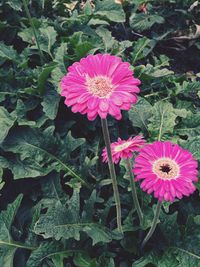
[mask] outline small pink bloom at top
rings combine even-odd
[[[90,55],[80,60],[80,62],[76,62],[68,68],[68,72],[67,75],[63,77],[60,85],[62,90],[61,95],[65,97],[65,104],[70,107],[72,107],[72,112],[79,112],[82,114],[87,114],[88,120],[94,120],[99,115],[103,120],[109,114],[119,120],[122,119],[121,110],[129,110],[133,104],[137,103],[137,95],[140,91],[137,85],[140,85],[140,81],[133,76],[133,72],[130,68],[130,64],[126,62],[122,62],[121,58],[119,57],[107,54],[98,54],[96,55]]]
[[[131,137],[127,140],[122,140],[119,138],[118,137],[118,141],[111,144],[111,151],[113,159],[114,164],[118,164],[119,162],[122,158],[126,159],[128,158],[132,158],[133,154],[133,152],[135,152],[139,151],[141,147],[145,144],[145,140],[140,136],[138,135],[133,138]],[[104,162],[108,162],[108,157],[106,148],[104,148],[102,153],[103,161]]]
[[[164,201],[162,200],[173,202],[176,198],[180,199],[184,196],[188,196],[194,192],[196,188],[193,183],[198,181],[197,174],[198,176],[197,166],[198,166],[197,162],[189,151],[185,150],[178,145],[174,144],[169,141],[162,142],[157,140],[155,143],[149,144],[142,148],[135,160],[135,163],[133,171],[136,176],[135,181],[143,180],[140,186],[143,190],[150,194],[154,191],[154,197],[158,198],[159,201]]]

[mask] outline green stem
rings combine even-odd
[[[154,219],[153,219],[151,227],[148,233],[144,239],[142,243],[141,248],[143,249],[146,244],[153,234],[156,228],[158,219],[159,219],[159,217],[162,205],[162,202],[158,201],[157,204],[155,212]],[[164,114],[162,114],[160,127],[159,130],[158,137],[158,141],[160,141],[162,136],[162,131]]]
[[[140,222],[140,225],[144,224],[143,223],[143,214],[141,209],[140,206],[137,195],[137,191],[136,188],[133,174],[131,166],[131,163],[129,159],[127,159],[126,162],[129,173],[131,188],[133,200],[134,205],[137,211]]]
[[[113,189],[115,202],[116,207],[117,219],[117,223],[118,231],[122,233],[123,233],[121,222],[121,206],[119,193],[118,189],[116,176],[115,169],[113,162],[111,150],[111,145],[109,133],[107,121],[106,119],[101,119],[102,127],[103,134],[106,147],[107,150],[108,160],[109,169],[112,182]]]
[[[162,202],[158,201],[157,204],[155,212],[155,215],[150,229],[148,233],[142,243],[141,248],[143,249],[146,244],[153,234],[156,228],[158,219],[159,219],[159,217],[162,205]]]
[[[41,49],[39,43],[35,27],[32,21],[31,14],[30,14],[26,0],[22,0],[26,14],[28,18],[30,24],[35,38],[36,44],[38,48],[41,62],[42,64],[44,63],[43,58],[43,54]]]

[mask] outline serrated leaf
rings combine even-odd
[[[200,160],[200,136],[195,136],[197,137],[190,138],[189,140],[181,142],[181,145],[186,149],[190,151],[197,160]]]
[[[156,103],[155,103],[152,110],[152,115],[149,119],[148,129],[154,137],[159,139],[161,138],[165,138],[166,133],[167,134],[172,134],[174,130],[174,128],[176,124],[176,119],[178,116],[181,117],[186,117],[187,113],[186,109],[178,110],[177,114],[177,111],[170,102],[160,101]]]
[[[136,105],[133,106],[129,111],[129,118],[131,122],[134,127],[139,127],[143,132],[148,131],[148,121],[149,119],[152,115],[152,107],[150,103],[143,98],[139,98],[139,99]]]
[[[16,60],[16,56],[17,56],[16,52],[13,48],[12,46],[8,46],[6,45],[2,42],[0,42],[0,58],[4,60],[9,60],[14,61]]]
[[[52,47],[56,41],[57,33],[54,28],[55,27],[49,26],[45,27],[43,27],[39,28],[40,36],[39,34],[39,39],[40,49],[45,52],[46,52],[53,58],[51,51]]]
[[[44,266],[41,264],[43,264],[48,261],[48,260],[58,256],[61,256],[62,258],[66,258],[72,255],[72,252],[64,248],[61,243],[55,242],[43,242],[45,243],[41,243],[41,245],[36,249],[32,252],[26,264],[27,267],[37,267]]]
[[[12,240],[11,231],[11,226],[13,222],[20,205],[23,196],[19,195],[13,203],[8,205],[6,210],[1,212],[0,215],[0,266],[11,267],[13,266],[13,259],[15,252],[17,248],[22,247],[21,244],[18,243]]]
[[[7,135],[11,127],[13,126],[16,119],[16,117],[8,112],[4,107],[0,107],[0,130],[1,128],[0,133],[0,142],[1,144]]]
[[[32,28],[24,28],[26,29],[22,29],[18,34],[19,37],[22,38],[23,41],[28,43],[32,45],[33,45],[35,41]]]
[[[182,119],[181,124],[179,124],[179,126],[176,130],[176,131],[179,135],[186,136],[190,139],[195,137],[196,136],[200,135],[200,113],[198,113],[194,114],[190,112],[187,116],[186,118]]]
[[[138,70],[140,71],[140,79],[143,80],[151,80],[156,78],[160,78],[161,79],[167,76],[174,74],[174,72],[166,68],[159,68],[159,65],[154,67],[153,65],[149,64],[145,65],[144,67],[144,65],[138,66],[137,69]]]
[[[45,238],[53,237],[54,239],[59,240],[62,238],[67,239],[73,238],[76,240],[80,240],[80,233],[85,232],[88,236],[92,238],[93,244],[94,245],[99,242],[104,242],[106,243],[111,241],[113,237],[113,233],[107,228],[97,223],[92,222],[87,220],[87,217],[83,219],[80,215],[80,203],[79,194],[78,190],[74,190],[74,192],[71,198],[68,202],[67,208],[62,205],[60,201],[56,201],[48,210],[46,214],[41,214],[40,218],[35,227],[35,233],[41,235]]]
[[[191,82],[185,81],[184,80],[183,84],[177,83],[175,83],[176,87],[176,94],[183,93],[191,93],[197,91],[199,91],[200,93],[200,82],[198,81]]]
[[[145,58],[148,54],[152,51],[156,44],[156,41],[149,39],[145,37],[138,39],[135,43],[134,41],[132,56],[132,60],[133,64],[138,60]]]
[[[115,40],[112,36],[110,31],[103,27],[98,27],[96,31],[97,35],[98,35],[102,38],[103,44],[104,42],[105,51],[112,50],[113,46],[115,42]]]
[[[57,92],[53,89],[48,89],[44,95],[44,99],[42,103],[40,104],[43,106],[43,110],[46,115],[49,119],[54,120],[56,117],[58,110],[59,105],[60,97]]]
[[[7,168],[11,170],[13,174],[13,178],[15,179],[32,178],[40,176],[44,176],[48,174],[49,172],[49,170],[41,167],[41,165],[40,165],[32,159],[31,158],[27,159],[21,160],[18,155],[12,155],[14,156],[9,156],[6,158],[0,157],[0,163],[2,168]]]
[[[145,267],[150,265],[161,267],[182,267],[178,265],[180,264],[179,263],[175,256],[167,251],[160,256],[159,255],[155,253],[151,253],[141,258],[133,263],[132,267]],[[184,267],[186,267],[185,265]]]
[[[43,133],[37,129],[24,128],[14,129],[7,138],[3,144],[3,149],[11,152],[20,154],[20,158],[22,161],[26,160],[30,161],[31,160],[35,161],[34,167],[38,165],[38,169],[45,168],[45,172],[46,174],[54,170],[58,172],[61,170],[65,170],[73,177],[85,184],[85,181],[74,171],[72,167],[67,164],[68,159],[69,161],[70,153],[73,151],[85,142],[84,138],[74,139],[69,131],[65,141],[54,137],[53,134],[54,128],[50,127],[46,129]]]
[[[164,23],[164,18],[156,14],[152,15],[154,14],[135,13],[133,13],[130,18],[130,26],[137,31],[141,32],[150,29],[155,23],[160,24]]]
[[[97,0],[95,4],[95,10],[94,14],[97,15],[105,17],[109,20],[111,21],[118,22],[125,22],[125,14],[121,5],[116,4],[114,1],[106,0],[101,0],[103,1]]]

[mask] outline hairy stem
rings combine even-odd
[[[158,201],[157,204],[156,208],[155,213],[154,219],[153,219],[151,227],[148,233],[144,239],[142,243],[141,248],[143,249],[146,244],[153,234],[156,228],[158,219],[159,219],[159,217],[162,205],[162,202]]]
[[[24,6],[25,12],[31,26],[33,33],[33,34],[35,38],[36,44],[38,48],[39,53],[41,62],[42,64],[44,63],[43,58],[43,53],[40,47],[36,31],[35,27],[32,21],[31,14],[30,14],[26,0],[22,0]]]
[[[108,127],[107,120],[105,119],[101,119],[102,127],[103,134],[106,147],[107,150],[108,160],[109,169],[112,182],[113,189],[115,202],[116,207],[117,219],[117,223],[118,231],[122,233],[123,233],[121,222],[121,206],[120,199],[117,182],[115,170],[112,157],[111,148],[110,143],[111,145],[110,139]]]
[[[133,200],[134,205],[137,211],[138,216],[140,221],[140,225],[144,224],[143,223],[143,214],[141,209],[140,206],[138,199],[137,194],[135,183],[133,173],[132,171],[130,159],[127,159],[126,162],[129,173],[131,188]]]

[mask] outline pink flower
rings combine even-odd
[[[129,110],[132,104],[137,103],[137,98],[136,94],[140,92],[139,88],[137,87],[140,83],[140,81],[133,77],[133,72],[130,68],[130,64],[126,62],[122,62],[121,58],[107,54],[98,54],[96,55],[90,55],[80,60],[80,62],[76,62],[68,68],[68,74],[62,78],[61,85],[62,90],[61,95],[66,98],[65,103],[67,106],[71,106],[74,113],[79,112],[82,114],[87,114],[88,120],[94,120],[99,115],[103,120],[109,114],[119,120],[121,119],[121,110]]]
[[[116,165],[123,157],[125,159],[130,158],[133,156],[133,152],[139,151],[142,146],[144,145],[145,141],[145,140],[141,138],[143,137],[138,135],[133,138],[131,137],[127,140],[122,140],[119,138],[118,137],[118,141],[111,144],[111,151],[113,159],[113,161]],[[102,153],[103,161],[104,162],[108,162],[107,150],[104,148]]]
[[[198,174],[197,167],[197,162],[189,151],[185,150],[175,143],[175,145],[169,141],[162,142],[157,140],[155,143],[149,144],[142,148],[139,154],[135,160],[135,165],[133,171],[136,176],[136,181],[143,180],[140,186],[143,190],[150,194],[154,191],[154,197],[158,198],[159,201],[169,201],[173,202],[176,197],[180,199],[184,196],[188,196],[194,192],[196,188],[193,183],[198,181],[197,174]]]

